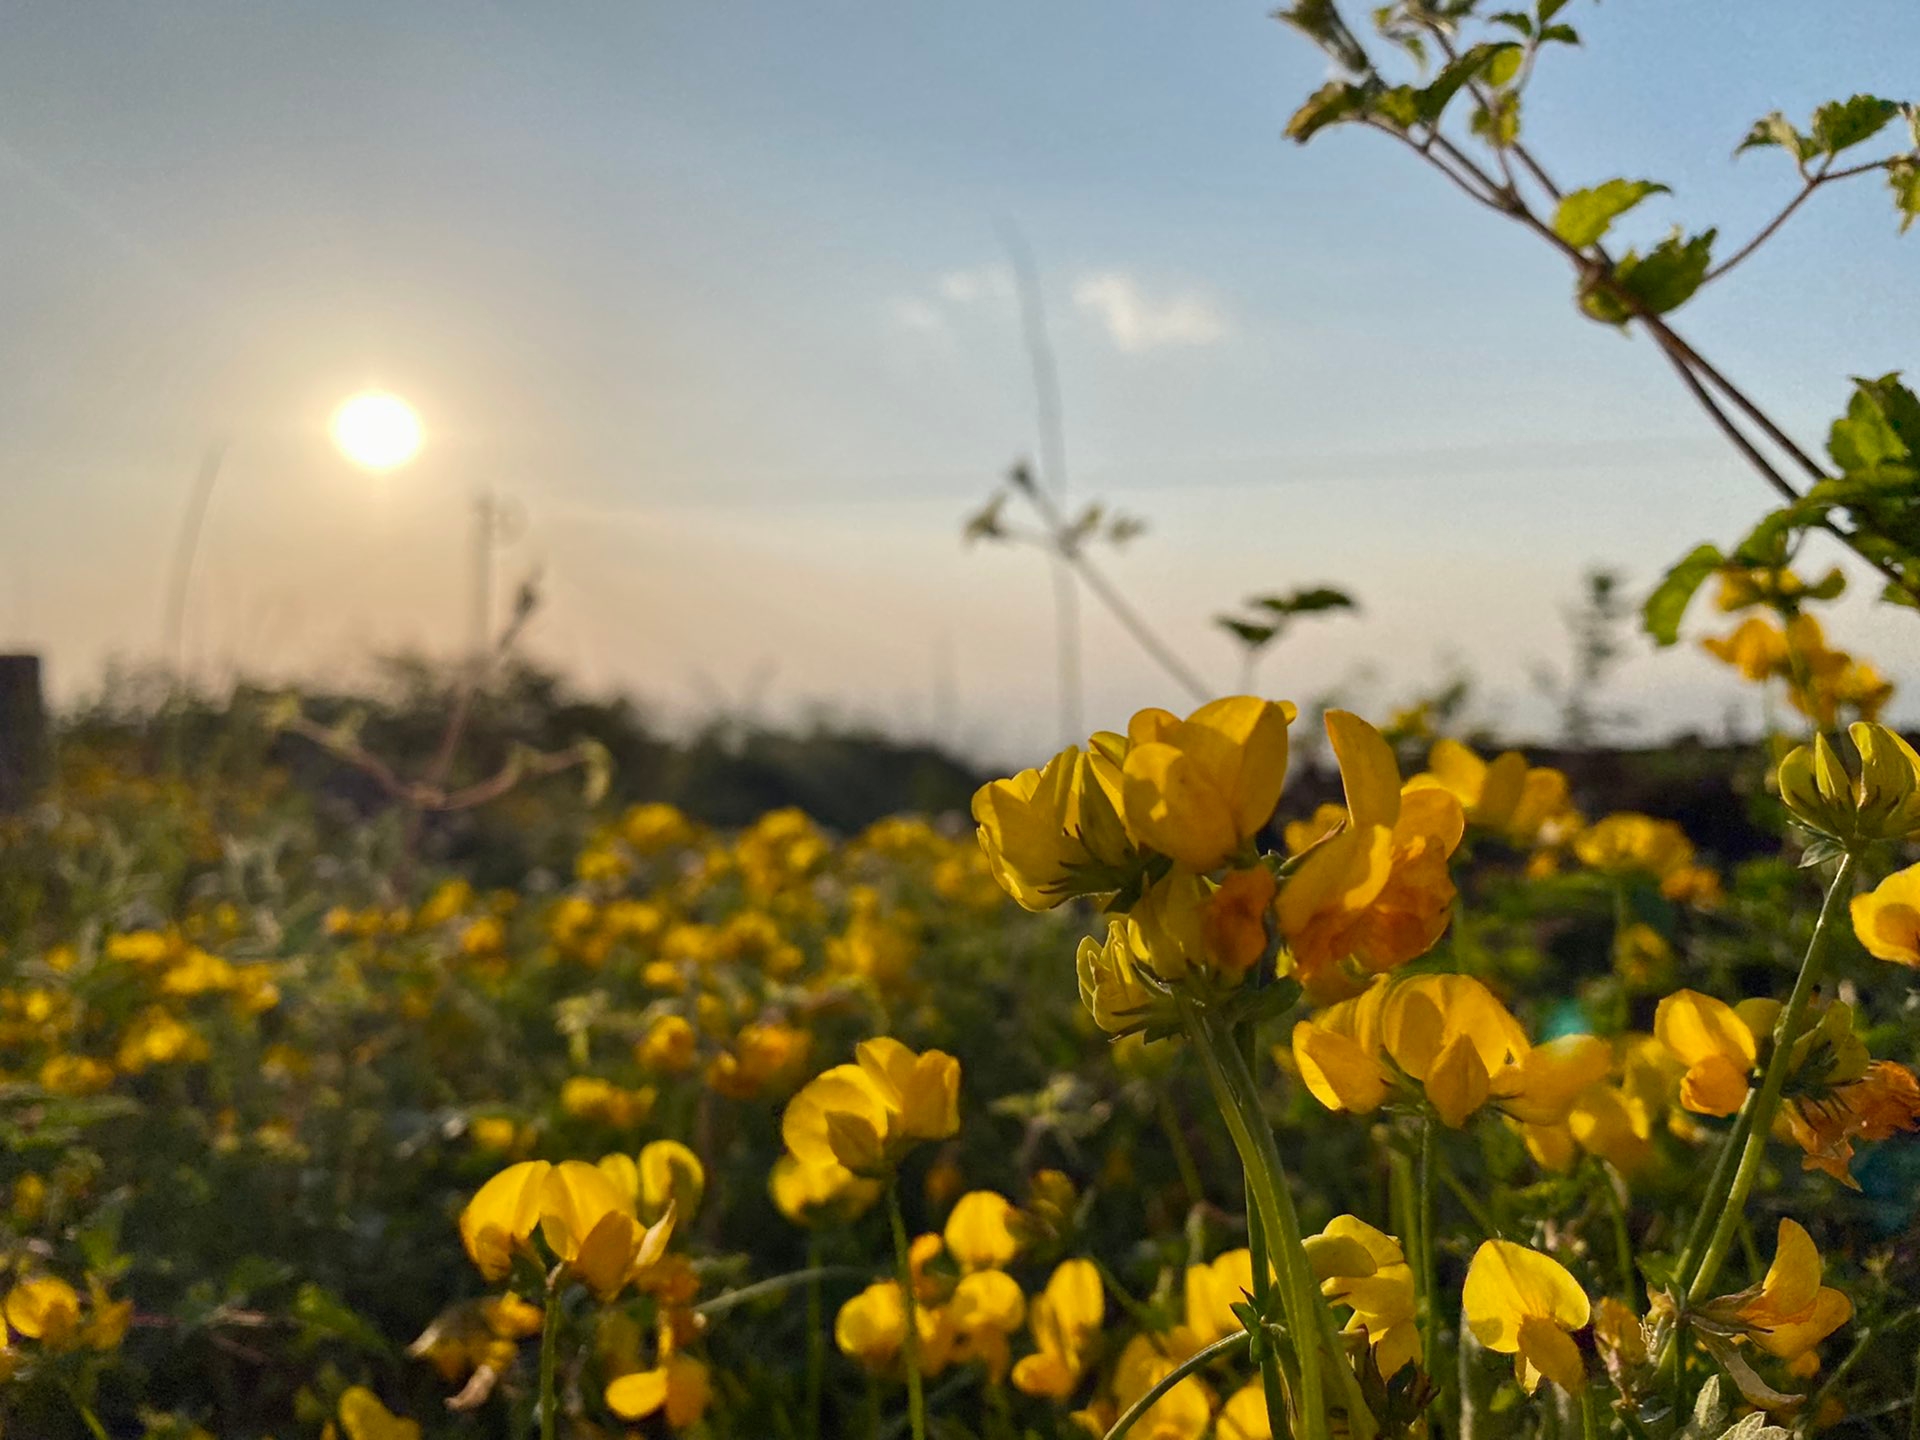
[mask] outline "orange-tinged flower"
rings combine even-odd
[[[1804,1150],[1803,1169],[1823,1171],[1854,1190],[1860,1188],[1850,1173],[1854,1139],[1879,1141],[1898,1133],[1920,1130],[1920,1083],[1911,1070],[1895,1061],[1874,1061],[1859,1079],[1840,1084],[1821,1096],[1796,1096],[1782,1106],[1777,1123]]]
[[[1182,721],[1163,710],[1142,710],[1130,721],[1121,788],[1122,814],[1127,832],[1136,844],[1158,851],[1194,872],[1208,872],[1227,862],[1265,827],[1279,799],[1288,766],[1288,727],[1296,713],[1292,705],[1238,695],[1208,703]]]
[[[1264,956],[1268,946],[1267,918],[1278,887],[1270,871],[1264,866],[1228,872],[1207,902],[1202,921],[1202,934],[1207,954],[1216,972],[1237,981]]]
[[[1349,812],[1349,827],[1308,853],[1281,889],[1276,910],[1294,975],[1319,999],[1337,999],[1358,989],[1356,974],[1380,973],[1409,962],[1433,947],[1447,926],[1455,893],[1447,862],[1463,836],[1465,820],[1459,802],[1449,791],[1435,787],[1412,788],[1402,795],[1397,764],[1384,738],[1362,719],[1343,711],[1329,711],[1324,720],[1341,770]]]
[[[1572,1394],[1585,1383],[1584,1365],[1570,1332],[1587,1326],[1591,1312],[1589,1299],[1569,1272],[1550,1257],[1512,1242],[1497,1239],[1484,1242],[1472,1258],[1463,1291],[1463,1308],[1467,1325],[1486,1348],[1516,1357],[1516,1375],[1522,1388],[1531,1395],[1544,1375]]]
[[[1681,1084],[1681,1104],[1694,1113],[1718,1116],[1733,1114],[1745,1100],[1758,1051],[1754,1031],[1733,1008],[1713,997],[1690,990],[1682,990],[1663,998],[1656,1010],[1655,1035],[1687,1068]]]

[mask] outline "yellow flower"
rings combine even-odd
[[[1114,1035],[1137,1024],[1153,996],[1137,975],[1127,921],[1116,919],[1109,922],[1108,938],[1104,946],[1091,937],[1081,939],[1076,959],[1076,971],[1081,1002],[1101,1030]]]
[[[1851,916],[1856,936],[1869,953],[1880,959],[1920,969],[1920,864],[1891,874],[1872,890],[1852,897]]]
[[[606,1387],[604,1398],[609,1408],[624,1420],[638,1421],[662,1410],[669,1426],[676,1430],[691,1428],[699,1423],[711,1398],[711,1382],[707,1366],[695,1358],[676,1353],[665,1356],[659,1367],[618,1377]]]
[[[1566,1269],[1549,1257],[1511,1242],[1496,1239],[1483,1242],[1471,1261],[1462,1296],[1465,1321],[1482,1345],[1498,1353],[1516,1355],[1516,1375],[1523,1389],[1531,1395],[1543,1375],[1572,1393],[1585,1383],[1584,1365],[1570,1332],[1586,1326],[1591,1315],[1588,1297]]]
[[[953,1360],[962,1363],[976,1360],[984,1365],[995,1384],[1005,1379],[1011,1362],[1010,1339],[1026,1319],[1026,1299],[1018,1283],[1000,1269],[981,1269],[961,1276],[944,1311],[944,1317],[953,1331]]]
[[[1656,1009],[1655,1036],[1687,1068],[1681,1083],[1680,1101],[1688,1111],[1714,1116],[1730,1115],[1744,1103],[1757,1054],[1756,1032],[1734,1008],[1713,997],[1684,989],[1664,998]]]
[[[1203,1382],[1193,1375],[1179,1381],[1146,1411],[1136,1426],[1154,1440],[1201,1440],[1212,1418],[1212,1394]],[[1140,1333],[1129,1340],[1116,1363],[1112,1386],[1114,1400],[1123,1409],[1135,1403],[1176,1368],[1176,1362],[1156,1345],[1153,1337]]]
[[[8,1292],[4,1307],[7,1324],[15,1331],[54,1350],[70,1349],[79,1339],[80,1297],[73,1287],[56,1277],[41,1276],[22,1280]]]
[[[880,1181],[857,1176],[836,1162],[817,1164],[804,1162],[790,1153],[775,1161],[770,1178],[770,1190],[777,1207],[790,1222],[803,1225],[855,1219],[877,1201],[882,1189]]]
[[[1663,880],[1690,865],[1695,851],[1680,826],[1635,812],[1620,812],[1606,816],[1576,836],[1572,845],[1576,855],[1584,865],[1609,873],[1645,872]]]
[[[1489,763],[1463,744],[1448,738],[1436,741],[1429,754],[1428,771],[1409,780],[1407,789],[1436,787],[1447,790],[1459,800],[1469,823],[1494,831],[1518,846],[1554,838],[1553,831],[1572,828],[1573,820],[1567,777],[1560,771],[1546,767],[1529,767],[1520,751],[1506,751]]]
[[[635,1048],[635,1059],[645,1070],[671,1074],[683,1073],[693,1068],[697,1058],[698,1036],[691,1022],[681,1015],[669,1013],[653,1021]]]
[[[1187,1345],[1196,1350],[1243,1329],[1242,1323],[1232,1310],[1232,1306],[1245,1302],[1253,1290],[1251,1253],[1245,1247],[1221,1253],[1210,1263],[1190,1265],[1185,1272],[1183,1289],[1184,1315]]]
[[[1445,931],[1455,894],[1447,863],[1463,836],[1465,819],[1459,803],[1449,791],[1429,786],[1402,791],[1397,763],[1384,738],[1367,722],[1344,711],[1328,711],[1324,721],[1341,769],[1349,816],[1348,827],[1307,854],[1279,892],[1278,924],[1289,948],[1292,971],[1310,993],[1321,999],[1337,999],[1358,989],[1358,977],[1394,969],[1428,951]]]
[[[689,1224],[698,1210],[705,1188],[704,1166],[692,1150],[677,1140],[657,1140],[643,1147],[638,1158],[639,1183],[637,1213],[643,1222],[656,1223],[671,1207],[679,1224]]]
[[[1882,725],[1862,721],[1848,728],[1861,762],[1858,778],[1850,777],[1840,757],[1824,734],[1790,752],[1780,763],[1778,779],[1782,799],[1795,816],[1815,831],[1847,843],[1908,839],[1920,833],[1920,756],[1900,735]]]
[[[1241,851],[1267,824],[1280,797],[1288,765],[1288,727],[1296,712],[1291,704],[1241,696],[1209,702],[1181,721],[1165,710],[1142,710],[1130,721],[1121,792],[1126,831],[1137,844],[1158,851],[1194,872],[1212,871]]]
[[[1326,1297],[1353,1310],[1346,1332],[1366,1334],[1382,1376],[1389,1378],[1407,1364],[1421,1360],[1422,1345],[1416,1320],[1414,1278],[1399,1241],[1349,1214],[1332,1220],[1322,1233],[1304,1240],[1308,1261]]]
[[[806,1084],[789,1103],[782,1120],[782,1135],[791,1153],[807,1164],[838,1163],[857,1175],[884,1176],[915,1141],[946,1139],[958,1131],[959,1062],[937,1049],[918,1055],[890,1037],[878,1037],[856,1047],[857,1064],[835,1066]]]
[[[945,1247],[964,1271],[1002,1268],[1013,1260],[1022,1246],[1012,1225],[1019,1213],[1004,1196],[992,1191],[976,1190],[961,1196],[948,1218],[943,1233]]]
[[[1822,1258],[1806,1230],[1791,1218],[1780,1219],[1775,1256],[1761,1285],[1711,1302],[1703,1310],[1714,1319],[1742,1327],[1757,1346],[1778,1358],[1792,1361],[1806,1354],[1852,1316],[1852,1303],[1842,1291],[1822,1285]]]
[[[1740,672],[1744,679],[1757,683],[1789,671],[1789,650],[1786,633],[1766,618],[1754,616],[1748,618],[1725,637],[1705,637],[1701,642],[1703,649]]]
[[[349,1440],[419,1440],[422,1428],[416,1421],[394,1416],[370,1389],[354,1385],[343,1392],[339,1400],[338,1413],[341,1425]]]
[[[1071,747],[1059,753],[1040,770],[1030,769],[980,787],[972,799],[972,813],[978,827],[978,838],[995,879],[1022,907],[1036,912],[1051,909],[1071,896],[1074,872],[1095,863],[1112,866],[1124,865],[1130,850],[1117,813],[1117,772],[1108,758]]]
[[[1038,1351],[1018,1361],[1012,1372],[1012,1384],[1025,1394],[1065,1401],[1077,1389],[1084,1374],[1092,1342],[1104,1320],[1105,1297],[1101,1278],[1092,1261],[1071,1258],[1056,1267],[1043,1292],[1029,1306],[1028,1323]]]
[[[906,1313],[900,1289],[896,1282],[889,1280],[873,1283],[843,1304],[836,1316],[834,1331],[836,1344],[842,1352],[872,1371],[881,1371],[891,1366],[900,1354],[906,1335]]]
[[[635,1218],[630,1197],[607,1171],[584,1162],[532,1162],[517,1163],[488,1181],[461,1212],[460,1229],[468,1254],[484,1277],[495,1282],[507,1278],[515,1253],[530,1253],[532,1232],[537,1228],[556,1258],[603,1301],[611,1300],[628,1282],[660,1260],[674,1224],[671,1210],[653,1227],[642,1227]]]
[[[1216,973],[1236,982],[1266,954],[1268,943],[1267,919],[1278,887],[1270,870],[1263,865],[1229,872],[1212,892],[1203,911],[1201,931],[1207,957]]]

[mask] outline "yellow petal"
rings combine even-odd
[[[996,1192],[980,1190],[967,1193],[957,1202],[944,1227],[943,1236],[947,1250],[964,1270],[998,1269],[1011,1262],[1019,1251],[1019,1241],[1009,1225],[1016,1213],[1009,1200]]]
[[[664,1405],[667,1399],[669,1384],[666,1369],[658,1368],[618,1377],[607,1386],[605,1397],[608,1407],[624,1420],[640,1420],[654,1413]]]
[[[1293,1054],[1302,1078],[1311,1094],[1330,1110],[1367,1114],[1379,1108],[1390,1092],[1390,1077],[1380,1062],[1350,1037],[1328,1030],[1311,1021],[1298,1021],[1293,1032]]]
[[[1472,1259],[1463,1290],[1463,1309],[1467,1324],[1483,1345],[1500,1353],[1514,1353],[1520,1349],[1522,1321],[1528,1317],[1548,1320],[1568,1329],[1584,1327],[1591,1316],[1588,1298],[1568,1271],[1550,1257],[1509,1241],[1495,1239],[1483,1242]]]
[[[1463,1034],[1451,1041],[1434,1062],[1425,1079],[1426,1093],[1443,1123],[1450,1128],[1459,1128],[1488,1099],[1490,1077],[1471,1039]]]
[[[1376,729],[1358,716],[1342,710],[1329,710],[1325,716],[1325,726],[1341,772],[1349,812],[1355,826],[1382,825],[1391,829],[1399,817],[1401,802],[1401,781],[1396,759],[1390,746]]]
[[[1552,1320],[1542,1316],[1529,1315],[1521,1322],[1518,1339],[1518,1353],[1524,1362],[1523,1381],[1526,1374],[1544,1375],[1570,1393],[1577,1393],[1585,1383],[1585,1369],[1578,1347],[1568,1333]]]

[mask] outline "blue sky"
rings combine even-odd
[[[1020,757],[1055,740],[1048,581],[1035,555],[961,548],[959,524],[1033,438],[1032,400],[996,226],[1014,221],[1037,253],[1063,376],[1072,487],[1145,516],[1151,530],[1112,565],[1125,587],[1208,677],[1231,684],[1235,657],[1208,617],[1250,592],[1324,580],[1356,591],[1365,614],[1304,632],[1261,671],[1267,689],[1304,699],[1335,688],[1378,708],[1465,664],[1482,676],[1481,712],[1521,733],[1548,723],[1528,673],[1565,653],[1558,614],[1588,563],[1617,564],[1639,584],[1700,538],[1732,539],[1766,500],[1646,347],[1575,318],[1562,265],[1374,136],[1333,134],[1302,150],[1279,132],[1324,65],[1258,3],[700,4],[177,4],[147,7],[15,6],[0,63],[0,167],[15,200],[0,219],[0,308],[11,342],[0,354],[0,640],[47,648],[64,694],[92,686],[106,657],[157,655],[159,599],[188,480],[212,437],[232,436],[189,612],[189,652],[203,673],[314,673],[395,645],[453,646],[463,633],[465,497],[480,485],[515,496],[526,522],[502,564],[543,568],[551,597],[532,644],[593,686],[627,685],[674,717],[749,702],[780,718],[822,707]],[[1640,174],[1671,183],[1633,230],[1716,223],[1738,242],[1790,193],[1778,156],[1730,156],[1754,116],[1864,89],[1902,95],[1920,47],[1920,12],[1904,0],[1834,6],[1616,3],[1573,7],[1588,44],[1557,59],[1538,84],[1529,133],[1569,184]],[[1689,333],[1811,440],[1844,400],[1845,376],[1913,365],[1920,237],[1897,237],[1881,187],[1824,193],[1770,249],[1687,312]],[[414,467],[377,480],[346,468],[323,439],[331,406],[364,384],[392,387],[421,408],[432,442]],[[1691,651],[1636,658],[1620,685],[1651,731],[1754,714],[1752,702]],[[1096,615],[1087,630],[1089,719],[1177,697],[1116,630]],[[1834,629],[1920,687],[1901,623],[1850,608]]]

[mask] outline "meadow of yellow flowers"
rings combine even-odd
[[[572,864],[486,889],[457,874],[395,876],[375,827],[354,841],[271,769],[173,779],[108,748],[71,745],[45,801],[0,824],[0,1127],[5,1127],[0,1434],[28,1437],[874,1437],[1628,1437],[1657,1440],[1908,1434],[1920,1369],[1915,975],[1920,945],[1920,754],[1874,718],[1891,690],[1863,661],[1829,646],[1789,576],[1728,573],[1719,600],[1742,620],[1708,648],[1789,703],[1810,738],[1756,755],[1742,806],[1781,837],[1777,853],[1716,866],[1673,821],[1608,809],[1558,770],[1325,711],[1342,802],[1295,805],[1288,770],[1309,721],[1284,700],[1227,696],[1181,716],[1151,708],[975,795],[971,821],[895,818],[842,838],[787,810],[720,834],[659,803],[581,816]]]

